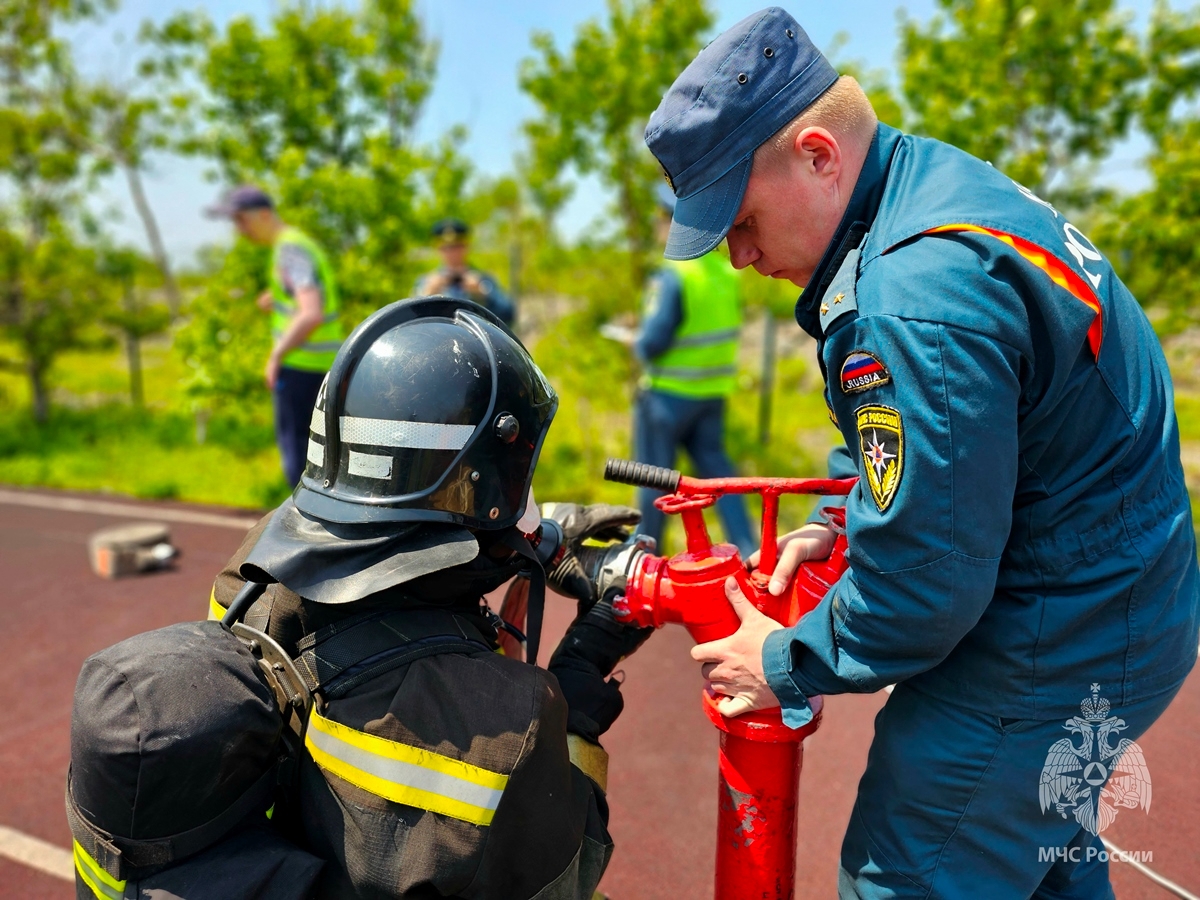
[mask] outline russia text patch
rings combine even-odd
[[[900,485],[904,463],[904,441],[902,420],[899,411],[886,406],[870,404],[858,408],[855,412],[856,428],[859,438],[860,452],[865,465],[865,475],[873,498],[880,512],[885,512],[894,499]]]
[[[849,394],[862,392],[889,383],[890,375],[885,365],[873,354],[863,351],[855,351],[847,356],[841,369],[840,380],[843,393]]]

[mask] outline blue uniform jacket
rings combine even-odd
[[[480,280],[481,294],[475,294],[465,291],[460,278],[441,290],[441,295],[461,300],[467,300],[481,304],[491,311],[507,325],[512,327],[515,321],[516,309],[514,302],[506,295],[492,276],[474,269],[470,269]],[[421,296],[427,293],[426,286],[432,274],[446,275],[445,269],[440,269],[419,278],[414,287],[414,296]]]
[[[1138,304],[1099,252],[1063,215],[983,162],[947,145],[880,126],[840,230],[797,305],[797,321],[817,339],[831,406],[860,482],[848,499],[849,571],[798,626],[772,634],[763,648],[767,678],[793,728],[811,719],[808,695],[872,691],[901,680],[930,695],[1002,717],[1043,719],[1072,714],[1092,683],[1099,683],[1117,709],[1176,687],[1196,662],[1200,583],[1189,499],[1184,480],[1169,372],[1158,341]]]
[[[682,281],[674,270],[665,267],[657,270],[649,278],[643,304],[643,315],[638,335],[633,345],[636,356],[644,365],[668,350],[675,338],[675,334],[683,320],[682,295]]]

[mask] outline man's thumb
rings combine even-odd
[[[733,576],[729,576],[725,583],[725,594],[742,622],[753,612],[757,612],[756,607],[743,593],[737,579]]]
[[[722,716],[729,717],[734,717],[750,711],[752,709],[750,701],[742,697],[723,697],[716,702],[717,710]]]

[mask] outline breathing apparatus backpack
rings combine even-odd
[[[286,754],[283,719],[274,693],[249,647],[217,622],[181,623],[135,636],[95,654],[84,663],[77,683],[72,721],[72,756],[66,791],[67,816],[72,832],[78,899],[154,898],[192,900],[297,900],[311,896],[323,862],[288,842],[270,824],[281,760]]]

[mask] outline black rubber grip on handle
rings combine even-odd
[[[604,475],[605,480],[672,493],[677,491],[681,475],[680,471],[622,459],[608,458]]]

